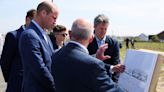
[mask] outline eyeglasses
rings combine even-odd
[[[64,34],[58,34],[64,37],[65,37],[69,34],[66,33],[62,33]]]

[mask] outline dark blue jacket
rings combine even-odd
[[[51,74],[51,62],[52,64],[51,58],[53,50],[52,44],[48,36],[47,37],[47,38],[49,45],[47,43],[40,31],[33,23],[32,21],[31,23],[28,28],[28,29],[23,32],[20,38],[20,40],[19,47],[22,59],[24,72],[23,73],[23,83],[22,92],[54,92],[55,90],[54,82],[53,78]]]
[[[111,72],[110,67],[110,65],[115,65],[120,63],[120,55],[118,54],[120,54],[118,42],[117,40],[110,38],[112,37],[106,36],[105,43],[109,44],[108,45],[108,48],[106,50],[104,54],[107,55],[111,56],[111,58],[109,59],[104,60],[105,66],[107,70],[108,75],[111,76],[110,70]],[[92,43],[89,44],[88,47],[89,54],[91,55],[96,53],[98,49],[98,45],[95,36],[92,42]],[[113,75],[112,73],[112,78],[116,83],[118,80],[119,74],[118,73],[114,73]]]
[[[57,92],[120,92],[118,88],[113,82],[109,76],[108,76],[106,71],[104,67],[104,63],[101,61],[87,54],[83,48],[78,45],[74,43],[68,43],[67,45],[62,48],[52,56],[53,63],[52,66],[52,74],[54,77],[56,89]]]
[[[108,48],[106,50],[104,54],[107,55],[111,56],[111,58],[106,60],[103,61],[108,64],[115,65],[119,63],[120,63],[120,59],[119,52],[120,54],[119,49],[118,41],[109,37],[110,36],[106,36],[105,43],[106,43],[108,44]],[[91,55],[96,53],[98,49],[98,45],[95,36],[92,42],[92,43],[89,44],[88,47],[89,54]]]
[[[3,75],[5,80],[6,83],[7,81],[7,87],[6,92],[21,92],[22,79],[23,71],[22,67],[22,63],[20,55],[18,48],[18,46],[20,35],[24,29],[21,26],[20,28],[14,31],[7,33],[7,35],[6,35],[4,44],[3,49],[1,56],[0,62],[2,70]]]

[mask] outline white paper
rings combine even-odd
[[[121,74],[119,80],[118,85],[124,90],[126,91],[124,92],[148,92],[152,77],[156,62],[158,54],[157,56],[157,54],[143,51],[131,50],[127,50],[127,51],[124,63],[126,67],[125,72]]]

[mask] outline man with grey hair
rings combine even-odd
[[[104,66],[105,66],[103,62],[96,58],[89,55],[88,52],[87,48],[88,44],[92,41],[93,37],[93,29],[91,23],[83,19],[78,19],[72,24],[71,40],[67,45],[62,48],[52,56],[52,62],[53,60],[52,69],[52,75],[54,76],[56,91],[59,92],[122,92],[114,83],[111,79],[107,74]]]
[[[108,48],[106,49],[104,54],[107,55],[109,55],[111,58],[104,60],[105,65],[106,63],[106,67],[108,74],[110,77],[111,75],[110,70],[109,72],[110,68],[112,68],[111,69],[114,73],[113,72],[112,77],[113,81],[117,82],[118,80],[118,73],[123,72],[125,68],[125,66],[121,64],[120,63],[119,50],[118,41],[106,35],[109,24],[109,20],[107,16],[103,14],[99,14],[99,15],[95,17],[94,22],[94,31],[95,35],[93,40],[92,43],[89,44],[88,47],[89,54],[92,55],[96,53],[98,49],[99,48],[104,44],[108,44]],[[115,65],[111,67],[110,67],[110,65]]]

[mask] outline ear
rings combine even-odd
[[[46,10],[42,10],[41,13],[41,14],[44,18],[47,14]]]
[[[93,40],[94,36],[92,35],[89,40],[89,42],[90,44]]]
[[[30,18],[28,17],[26,17],[26,22],[29,22],[30,20]]]
[[[29,27],[29,25],[31,21],[32,20],[28,17],[26,17],[26,23],[25,23],[27,28],[28,25]]]

